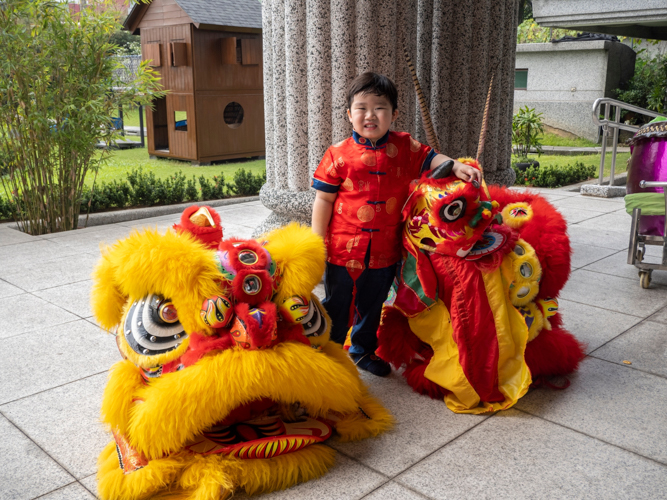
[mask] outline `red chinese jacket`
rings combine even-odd
[[[364,269],[364,258],[371,240],[369,267],[373,269],[387,267],[399,261],[401,256],[401,210],[406,200],[410,181],[420,176],[422,170],[429,167],[432,159],[437,153],[427,146],[420,143],[404,132],[389,132],[373,146],[371,141],[353,132],[353,136],[328,148],[314,175],[311,187],[329,193],[338,193],[325,240],[328,262],[345,267],[355,281]]]

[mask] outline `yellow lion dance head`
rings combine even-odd
[[[292,224],[254,240],[231,239],[219,241],[210,234],[220,224],[218,215],[207,207],[184,212],[180,225],[164,234],[149,230],[134,233],[105,250],[94,272],[93,311],[100,325],[114,333],[123,359],[112,367],[102,403],[102,419],[115,437],[99,456],[98,492],[101,499],[187,498],[212,499],[227,498],[240,488],[250,494],[284,488],[323,475],[332,464],[335,451],[321,443],[336,431],[344,441],[377,435],[391,426],[391,416],[368,392],[342,347],[329,341],[330,319],[312,292],[323,274],[325,258],[324,242],[308,228]]]

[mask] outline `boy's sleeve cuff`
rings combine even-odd
[[[339,191],[340,185],[332,185],[314,178],[312,179],[311,185],[314,189],[325,192],[330,193],[335,193]]]
[[[428,170],[430,170],[429,169],[431,165],[431,161],[439,154],[433,149],[431,149],[424,161],[422,165],[422,167],[420,173],[422,173]]]

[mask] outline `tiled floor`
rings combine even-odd
[[[366,499],[370,500],[444,498],[664,498],[667,486],[667,273],[655,272],[652,288],[641,290],[635,269],[625,263],[630,220],[620,199],[587,198],[561,189],[542,192],[566,217],[574,251],[572,276],[560,297],[565,326],[588,344],[588,356],[567,391],[533,390],[511,410],[489,417],[452,414],[443,403],[415,394],[396,373],[385,379],[362,375],[373,391],[395,415],[398,424],[390,434],[356,443],[329,442],[339,452],[336,466],[324,478],[263,497],[269,499]],[[144,226],[164,230],[179,218],[173,215],[32,238],[0,224],[0,338],[3,342],[0,387],[0,500],[18,499],[79,500],[94,498],[96,456],[110,438],[97,420],[107,369],[119,358],[114,341],[94,324],[89,306],[90,274],[102,243],[111,243]],[[219,208],[227,236],[250,237],[253,229],[270,213],[258,202]]]

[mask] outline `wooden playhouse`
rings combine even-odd
[[[265,155],[263,100],[261,6],[259,0],[153,0],[150,4],[136,3],[125,21],[124,28],[134,34],[140,34],[142,59],[148,61],[161,75],[161,83],[168,92],[165,98],[154,100],[155,109],[146,113],[147,123],[148,151],[150,155],[191,161],[195,164],[205,164],[212,161]]]

